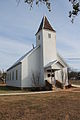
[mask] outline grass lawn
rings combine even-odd
[[[74,89],[72,93],[72,91],[66,91],[58,92],[43,94],[30,95],[10,96],[0,96],[0,120],[80,120],[80,89],[78,88],[79,89]]]

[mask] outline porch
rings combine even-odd
[[[44,71],[44,79],[50,84],[54,87],[58,87],[62,88],[67,85],[68,85],[68,79],[67,68],[63,68],[65,67],[58,61],[56,60],[52,62],[51,62],[45,66]]]

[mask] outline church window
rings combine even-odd
[[[40,40],[40,35],[38,35],[38,40]]]
[[[12,73],[12,80],[14,80],[14,70]]]
[[[52,74],[52,77],[54,77],[54,74]]]
[[[50,77],[50,74],[46,75],[49,77]]]
[[[18,80],[18,70],[16,70],[16,80]]]
[[[48,34],[48,38],[51,38],[51,34],[49,32]]]

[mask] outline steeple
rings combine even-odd
[[[40,30],[45,29],[52,31],[54,31],[55,33],[55,31],[50,24],[45,15],[42,20],[38,30],[36,34],[40,31]]]
[[[48,64],[50,62],[54,60],[56,60],[56,34],[55,30],[54,30],[45,16],[44,16],[42,20],[38,30],[36,34],[36,46],[40,46],[39,53],[40,51],[40,58],[42,62],[41,62],[43,65],[44,66]]]

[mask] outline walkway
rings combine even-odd
[[[71,84],[72,87],[80,88],[80,85]]]
[[[29,95],[40,94],[51,93],[56,91],[42,91],[40,92],[30,92],[18,93],[6,93],[2,94],[4,93],[0,94],[0,96],[9,96],[22,95]]]
[[[33,92],[24,92],[10,93],[0,93],[0,96],[10,96],[23,95],[28,95],[41,94],[51,93],[56,92],[80,92],[80,86],[79,86],[75,88],[63,89],[57,89],[59,88],[52,90],[54,91],[47,91]]]

